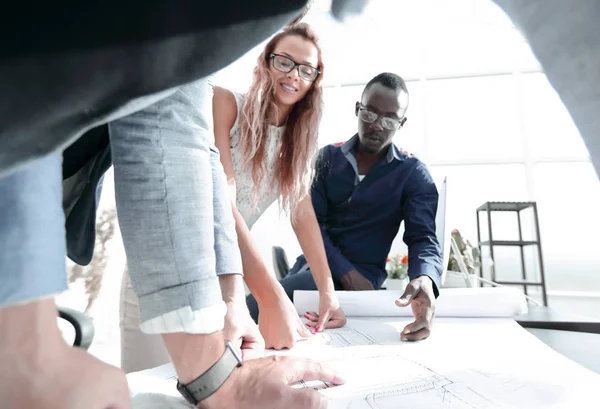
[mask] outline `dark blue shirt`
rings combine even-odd
[[[328,145],[321,150],[316,167],[316,174],[312,191],[312,201],[321,230],[332,276],[338,280],[354,268],[371,281],[376,289],[380,288],[387,276],[385,268],[388,255],[393,241],[398,232],[401,221],[405,223],[404,241],[408,247],[409,264],[408,275],[411,280],[424,274],[433,279],[435,292],[437,297],[442,271],[442,257],[436,234],[435,220],[438,202],[438,190],[425,164],[414,157],[402,153],[393,143],[386,154],[360,181],[354,150],[359,137],[355,136],[341,146]],[[307,263],[301,255],[296,264],[297,268]]]

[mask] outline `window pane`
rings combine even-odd
[[[546,163],[536,165],[534,173],[536,196],[538,204],[544,261],[549,288],[567,291],[600,291],[599,271],[600,267],[600,246],[598,236],[600,229],[600,183],[591,163]]]
[[[528,197],[524,165],[482,165],[480,166],[431,166],[430,169],[435,181],[442,181],[446,176],[448,180],[447,195],[447,214],[446,221],[451,228],[456,228],[473,243],[477,241],[476,208],[488,201],[526,201]],[[512,238],[514,231],[503,223],[494,224],[496,220],[493,220],[494,236],[498,238]],[[482,233],[482,239],[487,238],[487,228]]]
[[[324,109],[319,132],[319,147],[338,142],[343,142],[351,138],[357,131],[357,123],[358,119],[355,115],[355,103],[360,100],[364,85],[356,86],[324,88]]]
[[[427,148],[430,161],[454,162],[464,160],[478,161],[495,160],[522,159],[524,143],[520,135],[516,111],[516,97],[513,75],[497,76],[428,81],[427,86],[426,118]]]
[[[524,201],[528,199],[524,165],[479,165],[477,166],[430,166],[431,174],[439,187],[447,176],[446,226],[450,229],[458,229],[464,237],[470,241],[472,245],[477,246],[477,233],[476,208],[488,201]],[[494,236],[498,238],[507,238],[514,239],[519,230],[515,220],[495,217],[492,222]],[[510,267],[514,261],[512,255],[499,254],[500,258],[495,261],[502,266],[502,271],[511,271]],[[393,252],[405,252],[406,247],[402,241],[403,225],[392,247]],[[481,217],[482,240],[486,239],[488,235],[484,213]]]
[[[406,114],[407,120],[404,126],[396,132],[393,141],[397,146],[402,148],[417,156],[422,160],[427,161],[425,149],[424,124],[424,108],[422,91],[423,87],[421,83],[417,81],[411,81],[406,83],[409,93],[409,105]]]
[[[515,69],[519,71],[525,72],[538,71],[542,72],[542,68],[539,62],[533,53],[529,44],[522,36],[519,32],[520,40],[514,42],[513,49],[514,56],[516,63]]]
[[[428,40],[426,44],[425,73],[427,77],[460,76],[467,75],[497,73],[508,73],[513,71],[513,51],[516,42],[522,41],[515,33],[513,29],[502,28],[477,24],[449,24],[447,21],[444,25],[432,28],[432,31],[428,33]]]
[[[323,81],[324,85],[338,85],[364,83],[368,82],[374,76],[382,72],[394,72],[406,78],[417,78],[423,73],[421,53],[423,49],[420,41],[408,41],[404,42],[396,48],[390,45],[390,41],[381,41],[385,39],[403,37],[396,30],[385,26],[378,26],[373,23],[365,33],[354,30],[344,35],[339,35],[329,38],[330,30],[324,31],[323,38],[328,37],[323,46],[323,52],[326,69]],[[367,57],[362,57],[363,52]]]
[[[523,105],[524,128],[531,142],[532,154],[537,158],[588,157],[588,151],[574,123],[559,97],[542,72],[534,74],[523,74],[522,79]]]

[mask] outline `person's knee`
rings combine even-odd
[[[282,280],[280,282],[290,300],[293,302],[294,300],[294,294],[295,290],[300,290],[313,291],[318,289],[315,282],[310,270],[302,272],[289,276]]]

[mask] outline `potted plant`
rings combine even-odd
[[[408,255],[404,254],[397,254],[388,258],[386,268],[388,274],[387,279],[384,284],[387,290],[399,290],[404,291],[408,282]]]

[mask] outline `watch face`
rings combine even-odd
[[[226,343],[226,347],[228,347],[238,362],[238,366],[242,364],[242,358],[236,347],[233,345],[231,341],[227,340]]]

